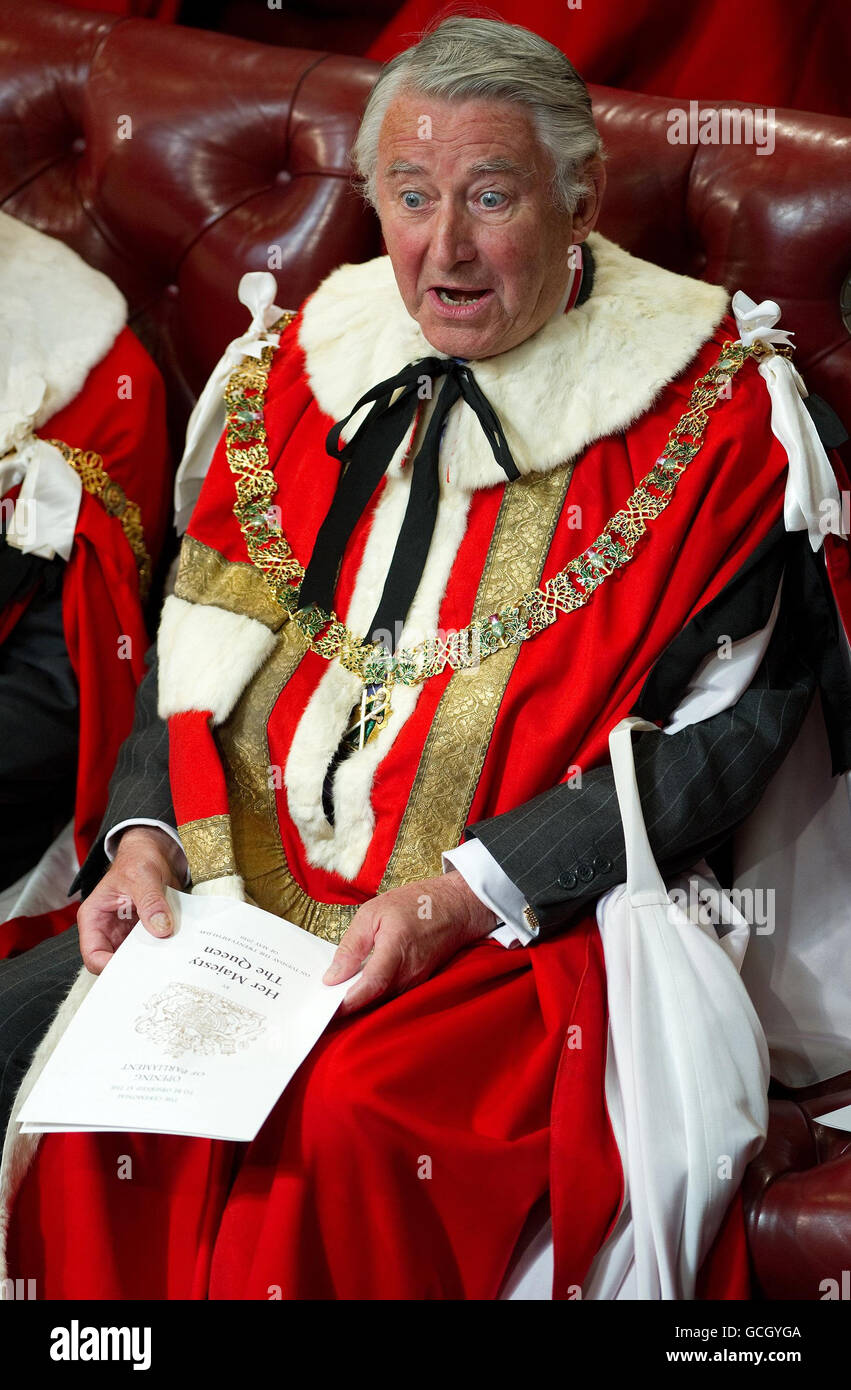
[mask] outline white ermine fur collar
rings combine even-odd
[[[90,370],[106,355],[127,320],[127,304],[122,294],[106,276],[86,264],[78,254],[62,243],[0,212],[0,456],[20,443],[78,395]]]
[[[595,261],[594,288],[587,302],[551,319],[528,340],[503,354],[471,363],[478,383],[496,411],[520,473],[545,472],[580,455],[593,441],[624,429],[646,412],[665,385],[679,376],[713,332],[729,305],[726,289],[667,271],[633,256],[597,233],[588,238]],[[418,358],[438,354],[405,309],[387,255],[362,264],[343,265],[327,277],[305,306],[300,332],[310,386],[322,410],[338,421],[367,390]],[[441,449],[441,479],[467,491],[505,481],[474,413],[461,401],[450,412]],[[364,415],[360,413],[346,431],[350,435]],[[398,471],[399,454],[389,472]]]

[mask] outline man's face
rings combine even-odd
[[[582,212],[572,217],[553,208],[548,188],[553,163],[538,141],[530,115],[516,103],[475,99],[452,102],[403,91],[391,102],[380,130],[377,180],[378,208],[384,237],[402,299],[431,345],[447,355],[476,359],[502,353],[528,338],[556,311],[568,284],[570,247],[588,232]]]

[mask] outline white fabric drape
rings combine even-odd
[[[593,1264],[583,1296],[604,1299],[624,1297],[687,1300],[694,1297],[696,1277],[749,1160],[759,1151],[767,1131],[769,1063],[763,1031],[739,974],[749,936],[748,924],[706,871],[680,883],[681,900],[668,891],[654,860],[643,820],[631,744],[633,730],[659,731],[644,721],[632,718],[621,721],[610,734],[609,745],[626,844],[627,880],[600,899],[596,913],[605,955],[610,1016],[606,1095],[627,1178],[629,1214]],[[704,909],[688,914],[681,902],[714,903],[717,926]]]
[[[610,1019],[605,1084],[607,1106],[624,1173],[625,1197],[614,1229],[595,1258],[581,1292],[583,1300],[693,1299],[697,1275],[750,1159],[760,1150],[767,1130],[769,1063],[764,1033],[739,974],[750,934],[748,924],[704,865],[666,886],[652,856],[641,809],[631,743],[633,730],[661,731],[642,720],[630,717],[614,727],[609,743],[627,853],[627,879],[600,899],[596,912],[605,956]],[[551,1298],[553,1263],[551,1222],[546,1220],[517,1261],[499,1297],[511,1300],[542,1300]]]
[[[79,869],[74,840],[74,823],[71,819],[46,850],[36,865],[0,893],[0,924],[20,917],[33,917],[65,907],[69,901],[68,890]]]
[[[789,1087],[807,1086],[835,1077],[851,1067],[851,773],[832,778],[830,754],[818,696],[814,701],[798,739],[768,787],[760,805],[737,833],[735,893],[743,903],[760,903],[768,926],[758,929],[741,972],[768,1037],[773,1076]]]
[[[774,354],[758,364],[758,369],[766,384],[771,400],[771,429],[787,453],[789,468],[784,503],[784,523],[787,531],[807,530],[813,551],[818,550],[827,531],[842,535],[839,486],[812,419],[803,403],[808,393],[801,377],[791,362],[784,355]],[[772,300],[757,304],[741,290],[733,296],[732,305],[742,343],[748,346],[757,341],[769,347],[775,344],[789,345],[790,333],[776,327],[780,317],[780,307]]]
[[[225,424],[224,394],[229,377],[245,355],[260,358],[265,346],[279,344],[280,335],[269,331],[284,311],[273,302],[277,291],[276,278],[269,272],[248,272],[241,278],[238,289],[238,300],[252,312],[251,324],[245,334],[231,341],[209,378],[192,412],[187,427],[185,448],[175,479],[175,526],[179,536],[185,531]]]
[[[25,554],[32,554],[50,560],[57,554],[67,562],[71,553],[82,494],[82,484],[79,476],[55,447],[33,436],[0,463],[0,498],[19,482],[21,486],[11,519],[7,521],[7,542]]]

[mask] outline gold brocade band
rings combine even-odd
[[[395,845],[378,891],[440,874],[442,851],[460,844],[500,705],[521,648],[511,645],[491,655],[480,668],[455,670],[443,693],[429,731]],[[539,477],[521,479],[506,485],[473,610],[482,615],[494,610],[507,588],[521,592],[538,584],[573,472],[572,463]]]
[[[721,387],[756,351],[726,342],[716,363],[694,383],[687,408],[671,432],[663,454],[593,543],[541,588],[541,574],[569,484],[572,464],[507,485],[476,599],[474,623],[456,638],[478,637],[479,642],[441,646],[434,659],[420,666],[413,651],[394,657],[393,675],[370,672],[371,650],[333,617],[327,634],[317,616],[295,612],[302,570],[270,508],[277,486],[268,455],[263,415],[266,382],[273,354],[270,350],[236,368],[227,385],[227,453],[237,490],[236,512],[251,559],[281,617],[277,623],[259,618],[279,634],[277,647],[217,733],[227,777],[234,859],[252,901],[335,943],[356,911],[355,906],[314,901],[293,878],[282,845],[275,792],[282,770],[271,767],[268,727],[277,700],[309,648],[358,672],[361,677],[413,685],[450,665],[454,668],[432,723],[380,891],[439,872],[441,851],[459,842],[479,780],[496,719],[521,644],[556,620],[557,616],[583,606],[609,575],[629,562],[640,539],[670,502],[678,478],[700,449],[707,420]],[[255,600],[252,582],[231,575],[243,570],[193,543],[187,547],[180,596],[242,611]],[[510,593],[522,594],[509,609],[502,606]],[[221,588],[215,598],[205,577]]]
[[[110,477],[104,467],[102,457],[97,453],[72,447],[56,438],[45,441],[58,450],[78,475],[85,491],[99,500],[107,514],[118,518],[135,559],[139,578],[140,597],[144,600],[149,592],[152,575],[151,561],[146,548],[140,510],[139,506],[128,498],[121,485]]]
[[[190,602],[214,606],[257,620],[276,632],[289,617],[271,595],[261,573],[249,562],[229,561],[214,549],[186,534],[181,545],[175,589],[176,596]]]
[[[234,859],[252,901],[336,945],[354,915],[356,906],[316,901],[293,878],[282,846],[275,791],[276,779],[269,752],[268,726],[276,701],[309,647],[295,623],[281,629],[276,648],[230,716],[216,731],[227,778]],[[455,672],[443,696],[427,740],[390,863],[381,884],[381,890],[439,872],[441,850],[459,842],[500,703],[519,650],[516,646],[494,655],[483,669]],[[475,611],[484,611],[504,580],[533,583],[539,578],[563,504],[573,468],[569,466],[506,487],[478,590]]]
[[[278,698],[307,650],[307,643],[295,624],[288,623],[279,633],[278,644],[229,717],[215,729],[226,774],[234,855],[248,895],[260,908],[284,917],[315,935],[337,944],[356,911],[356,906],[317,902],[302,889],[291,873],[282,844],[275,791],[281,771],[272,768],[268,732],[269,721]]]
[[[230,817],[226,814],[203,818],[183,824],[179,827],[180,839],[187,857],[192,883],[196,884],[237,873],[236,864],[231,834]]]

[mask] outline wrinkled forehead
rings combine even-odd
[[[405,89],[390,102],[381,125],[378,144],[378,177],[391,185],[412,176],[474,177],[491,173],[524,180],[548,176],[550,160],[539,140],[530,111],[522,103],[474,98],[445,100]]]

